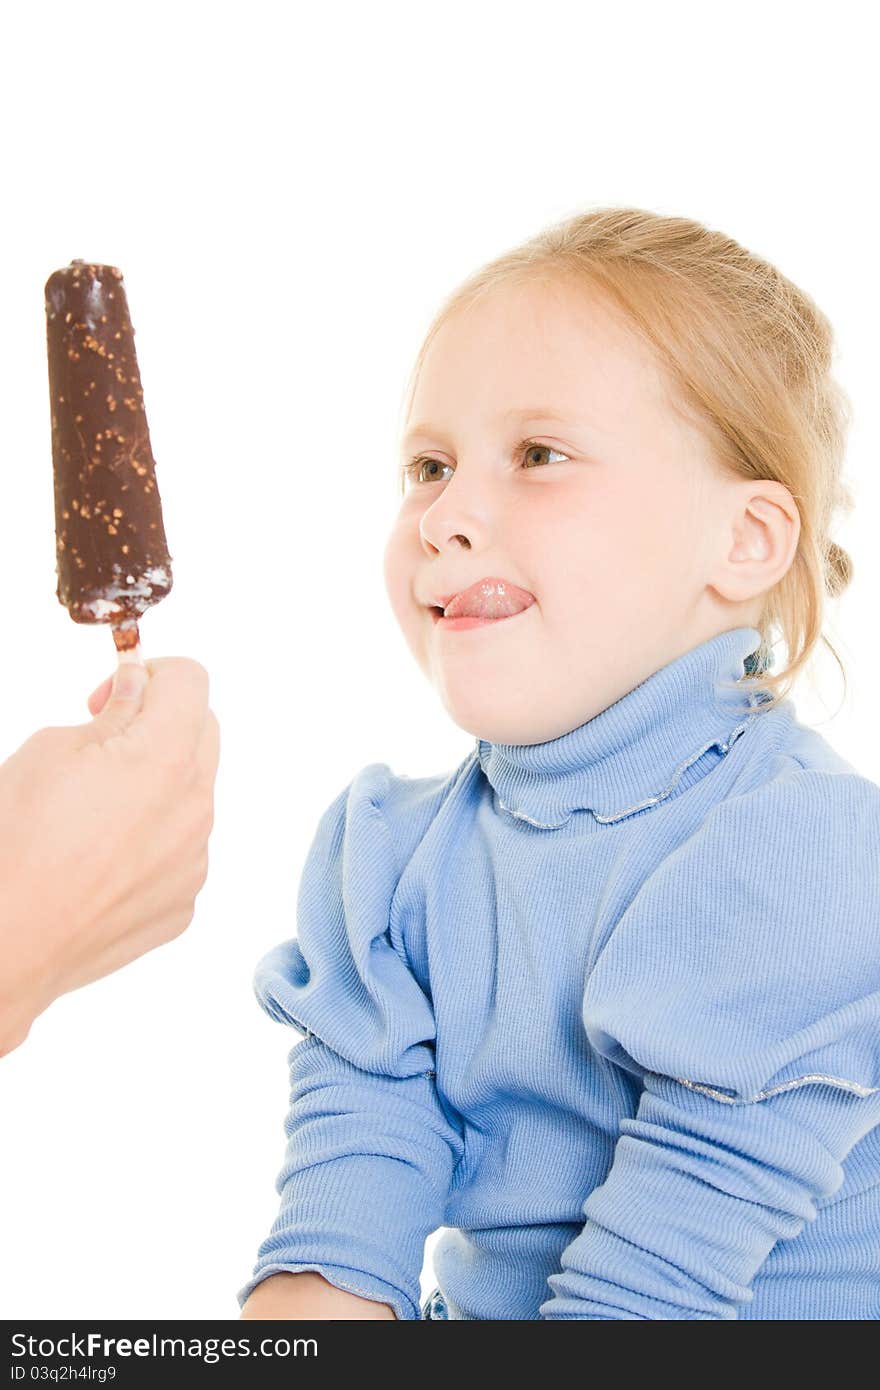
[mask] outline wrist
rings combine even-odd
[[[10,963],[8,952],[4,951],[0,957],[0,1058],[12,1052],[26,1040],[33,1022],[41,1010],[36,1003],[30,990],[17,971],[13,974],[6,969]]]
[[[261,1281],[251,1292],[239,1316],[243,1319],[280,1320],[340,1319],[345,1320],[395,1320],[396,1316],[391,1306],[340,1289],[315,1271],[298,1271],[272,1275]]]
[[[27,1039],[33,1019],[23,1023],[20,1019],[8,1018],[0,1012],[0,1059],[17,1049]]]
[[[28,914],[18,909],[7,892],[0,896],[0,1057],[12,1052],[26,1040],[33,1022],[53,1000],[51,994],[47,995],[49,968],[43,968],[33,947],[34,941],[41,938]]]

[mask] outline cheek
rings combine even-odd
[[[594,478],[589,489],[547,508],[546,516],[539,507],[535,516],[534,574],[537,582],[543,576],[547,601],[552,593],[575,621],[579,611],[594,611],[598,602],[617,608],[643,604],[650,593],[667,594],[678,576],[688,572],[687,556],[694,550],[692,506],[665,483],[655,483],[650,478],[643,486],[631,479],[625,487]]]
[[[644,583],[657,583],[660,588],[672,589],[681,584],[687,584],[696,564],[702,539],[702,530],[693,487],[684,469],[677,471],[668,463],[640,491],[630,510],[628,532],[631,563]]]
[[[609,517],[606,534],[608,572],[615,574],[616,604],[621,621],[635,614],[647,615],[677,608],[690,592],[694,570],[698,560],[700,537],[694,533],[694,520],[690,498],[683,490],[670,486],[668,480],[644,487],[627,505],[622,505],[616,521]]]
[[[396,522],[387,540],[383,557],[383,572],[386,589],[392,608],[398,620],[404,622],[411,611],[416,601],[413,592],[413,578],[419,555],[418,531],[411,518],[401,515]]]
[[[593,474],[580,487],[560,489],[545,486],[530,499],[532,505],[518,516],[518,533],[534,563],[536,580],[543,574],[558,582],[575,575],[583,579],[614,571],[629,565],[632,555],[643,550],[646,536],[651,536],[650,506],[630,488],[621,486],[619,480]]]

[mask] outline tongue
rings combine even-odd
[[[515,615],[531,605],[534,600],[530,595],[509,585],[485,585],[464,595],[452,602],[446,610],[445,616],[449,618],[463,617],[467,616],[486,619],[500,619]]]

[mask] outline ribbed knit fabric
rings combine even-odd
[[[591,720],[560,737],[534,746],[481,741],[453,773],[410,779],[381,764],[367,765],[325,810],[304,866],[296,933],[259,962],[254,987],[266,1012],[302,1035],[291,1049],[287,1155],[277,1181],[281,1207],[238,1303],[272,1272],[315,1269],[339,1287],[391,1304],[400,1319],[419,1319],[425,1238],[443,1226],[433,1260],[450,1319],[875,1319],[880,1317],[880,787],[846,763],[817,732],[799,723],[790,699],[774,709],[736,683],[761,635],[744,626],[723,632],[672,661]]]

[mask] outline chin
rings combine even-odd
[[[498,711],[487,708],[485,702],[453,702],[443,699],[445,709],[455,724],[465,732],[486,742],[512,744],[540,742],[544,737],[533,729],[499,715]]]
[[[547,742],[563,735],[592,716],[593,710],[574,711],[567,714],[565,710],[545,711],[543,718],[538,717],[534,704],[527,708],[518,709],[505,707],[505,701],[494,702],[486,698],[470,698],[450,699],[447,691],[440,688],[438,692],[445,709],[454,723],[466,733],[490,743],[515,745],[530,745]]]

